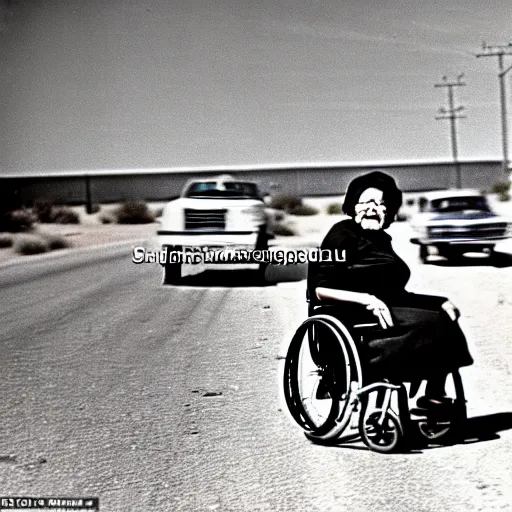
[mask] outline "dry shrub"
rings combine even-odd
[[[0,233],[0,248],[8,248],[12,246],[13,244],[13,237],[11,234],[5,233]]]
[[[47,243],[49,247],[49,250],[56,250],[63,249],[71,247],[71,244],[67,238],[61,235],[46,233],[39,234]]]
[[[44,238],[39,235],[31,234],[21,234],[16,236],[13,244],[13,248],[16,253],[23,255],[31,255],[43,253],[48,252],[50,249],[48,242]]]
[[[341,205],[337,203],[332,203],[327,206],[326,211],[328,215],[338,215],[343,213]]]
[[[294,236],[297,234],[291,228],[283,224],[276,224],[276,225],[272,227],[272,232],[277,236]]]
[[[501,201],[508,201],[510,198],[510,190],[511,186],[510,182],[502,181],[504,182],[498,182],[493,184],[492,188],[492,192],[498,195],[498,199]]]
[[[19,209],[5,213],[2,223],[2,229],[9,232],[21,232],[30,230],[33,224],[37,220],[34,216],[29,210],[25,209]]]
[[[318,213],[317,209],[311,206],[303,204],[302,198],[294,195],[280,194],[271,198],[269,206],[271,208],[284,211],[290,214],[300,216],[305,216],[314,215]]]
[[[44,199],[39,199],[34,202],[32,210],[38,221],[42,223],[74,224],[80,224],[80,218],[78,214],[68,206],[55,206],[52,200]]]
[[[115,214],[111,212],[103,212],[98,215],[98,217],[99,221],[103,224],[112,224],[117,222],[117,219]]]
[[[126,201],[115,211],[118,224],[140,224],[151,223],[155,221],[154,215],[149,208],[146,202],[136,200]]]
[[[33,213],[36,217],[39,222],[44,223],[51,223],[52,221],[53,205],[54,207],[53,201],[46,199],[39,199],[34,202],[32,210]]]
[[[269,206],[271,208],[279,210],[283,210],[289,213],[294,209],[302,205],[302,198],[293,195],[285,194],[277,194],[271,198]]]
[[[290,210],[289,213],[293,215],[300,216],[310,216],[315,215],[319,213],[317,209],[311,206],[305,204],[301,204],[301,205],[295,207]]]
[[[54,207],[51,214],[50,218],[50,222],[61,224],[80,224],[80,217],[75,211],[68,207],[63,206],[61,207]]]

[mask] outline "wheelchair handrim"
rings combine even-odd
[[[315,323],[321,324],[329,329],[343,355],[346,366],[350,371],[352,366],[358,370],[356,381],[360,387],[362,379],[357,351],[354,355],[355,344],[340,322],[326,315],[318,315],[309,318],[299,327],[291,341],[285,361],[284,376],[284,393],[287,406],[293,418],[307,433],[309,437],[325,440],[338,436],[344,429],[349,422],[352,411],[349,405],[351,403],[350,386],[354,380],[349,370],[346,374],[346,389],[347,395],[344,400],[334,399],[328,416],[323,425],[316,425],[303,404],[301,398],[298,370],[303,342],[306,334],[310,342],[308,328],[313,328]],[[347,341],[350,348],[351,356],[348,352],[344,341]]]

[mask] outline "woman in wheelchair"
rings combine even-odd
[[[390,236],[384,231],[393,221],[402,203],[402,194],[391,176],[377,171],[356,178],[349,184],[342,209],[350,218],[334,225],[323,240],[321,249],[344,251],[345,261],[326,261],[309,265],[308,288],[311,301],[316,305],[345,303],[341,309],[359,322],[378,321],[381,330],[366,343],[367,366],[374,374],[393,376],[404,381],[419,382],[427,379],[425,395],[417,400],[417,407],[424,410],[441,411],[452,406],[452,400],[446,397],[445,385],[448,374],[473,362],[463,333],[458,324],[459,310],[445,297],[415,294],[404,290],[411,274],[408,266],[393,250]]]

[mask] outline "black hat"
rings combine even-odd
[[[355,206],[358,202],[361,195],[367,188],[375,188],[383,191],[383,200],[386,206],[386,217],[383,228],[387,228],[393,221],[402,203],[402,192],[399,190],[393,177],[380,171],[374,171],[364,175],[359,176],[351,181],[347,189],[342,209],[344,213],[351,217],[355,217]]]

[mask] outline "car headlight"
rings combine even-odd
[[[261,211],[260,208],[256,207],[249,207],[242,209],[242,211],[245,214],[256,214],[260,212]]]
[[[414,229],[417,235],[421,237],[426,237],[428,234],[428,228],[426,227],[420,226],[416,226]]]
[[[184,227],[184,212],[182,208],[177,205],[169,204],[164,207],[162,215],[160,218],[160,223],[163,228],[164,229],[181,231]]]
[[[259,222],[264,220],[265,216],[264,210],[262,208],[254,207],[250,207],[242,210],[243,214],[244,214],[251,217],[253,221],[255,221]]]

